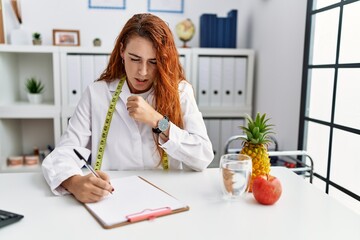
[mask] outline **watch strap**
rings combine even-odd
[[[152,131],[157,134],[160,134],[161,132],[162,131],[158,128],[152,128]]]

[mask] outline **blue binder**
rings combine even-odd
[[[202,14],[200,18],[200,47],[207,48],[205,47],[209,47],[209,21],[210,15],[208,14]]]
[[[231,10],[228,14],[229,21],[230,27],[229,46],[227,47],[232,48],[236,48],[237,30],[237,10]]]
[[[218,25],[217,32],[217,43],[216,47],[220,48],[224,48],[226,44],[225,43],[225,38],[226,38],[225,34],[225,30],[226,18],[218,18],[217,21]]]
[[[236,48],[236,43],[237,21],[237,10],[232,10],[228,13],[226,18],[222,17],[218,17],[214,14],[205,13],[200,16],[200,47],[207,48],[205,47],[220,48]]]

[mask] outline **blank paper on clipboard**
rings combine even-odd
[[[114,192],[104,199],[96,203],[87,203],[85,206],[104,228],[112,228],[128,224],[136,221],[130,221],[131,216],[144,216],[142,219],[137,217],[137,221],[146,220],[151,218],[170,214],[185,211],[189,209],[189,207],[175,198],[139,176],[132,176],[128,177],[124,177],[111,180],[111,183],[115,190]],[[153,211],[154,215],[151,214]]]

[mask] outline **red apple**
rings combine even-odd
[[[282,193],[282,187],[280,181],[274,176],[268,175],[266,176],[258,176],[254,178],[252,187],[252,191],[255,198],[260,204],[269,205],[271,205],[275,203],[280,197]]]

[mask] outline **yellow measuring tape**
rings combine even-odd
[[[94,169],[96,170],[100,170],[101,168],[103,156],[106,144],[107,138],[111,123],[113,114],[114,112],[117,101],[122,90],[123,85],[126,79],[126,75],[125,77],[121,78],[118,84],[115,92],[112,98],[106,117],[105,122],[103,127],[100,141],[97,155],[95,167]],[[164,152],[162,159],[162,163],[163,169],[167,169],[169,168],[168,159],[166,152]]]
[[[162,165],[164,170],[167,170],[169,168],[168,157],[167,153],[164,151],[162,159]]]
[[[101,168],[103,156],[106,144],[107,137],[112,119],[113,114],[115,109],[115,106],[121,92],[124,83],[126,79],[126,75],[122,78],[121,78],[117,86],[115,93],[112,98],[106,117],[105,122],[103,127],[99,146],[97,156],[95,167],[95,170],[100,170]]]

